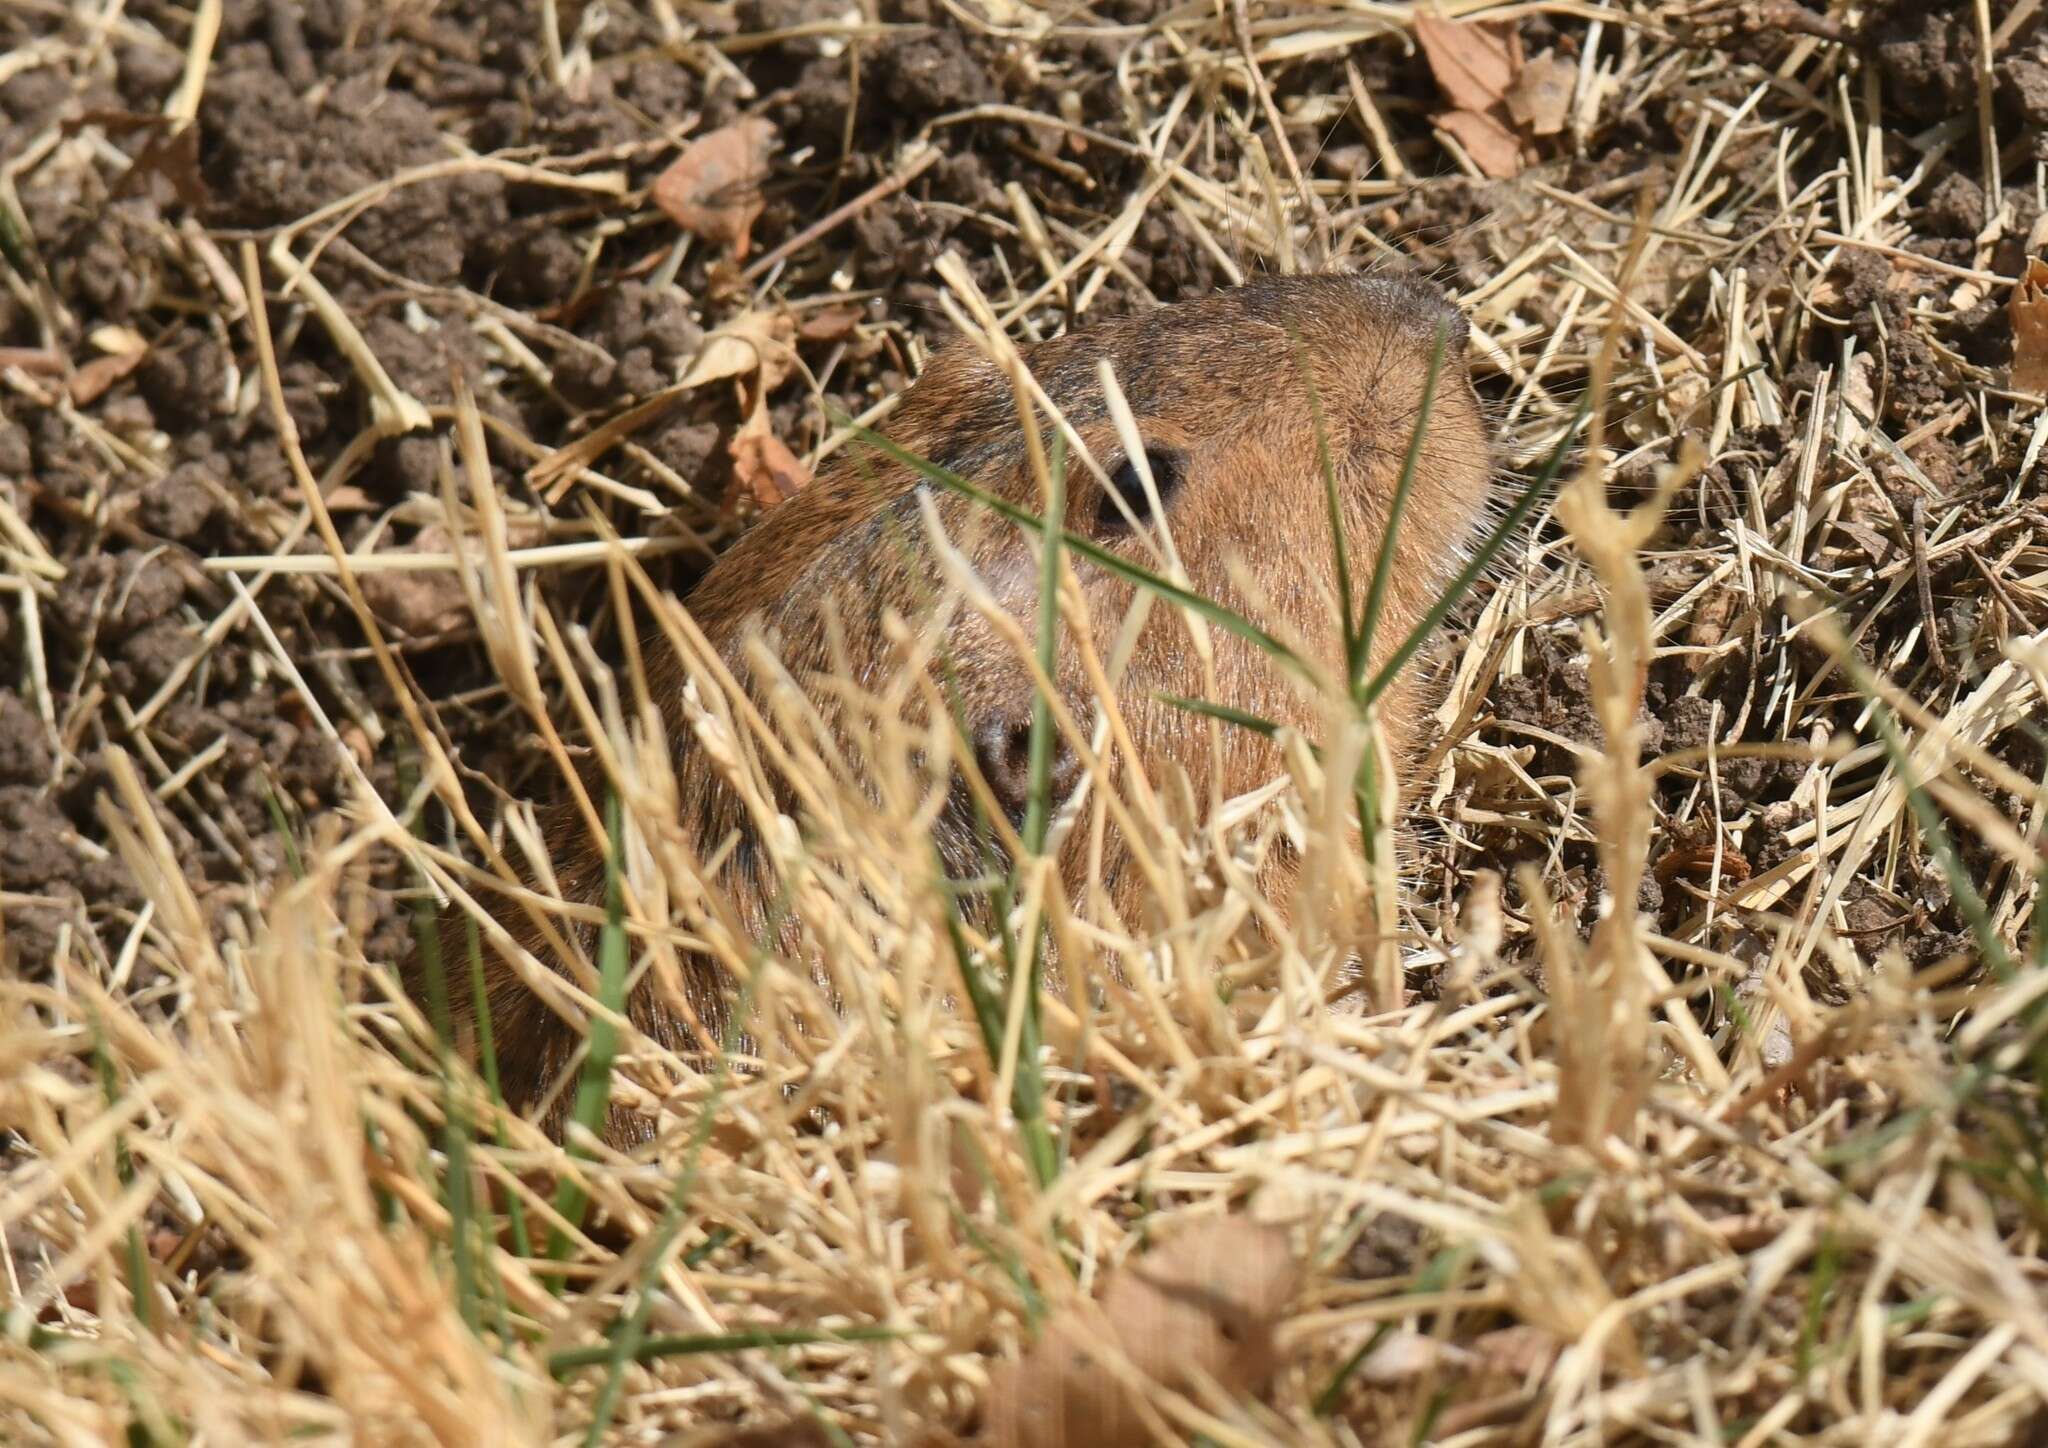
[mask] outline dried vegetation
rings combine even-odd
[[[2044,829],[2048,668],[2046,26],[2033,3],[1387,5],[909,0],[902,3],[0,4],[0,916],[6,923],[0,1047],[0,1437],[25,1442],[440,1442],[1985,1443],[2029,1442],[2048,1392]],[[743,782],[768,761],[800,781],[809,817],[771,840],[802,942],[845,1003],[734,932],[673,833],[673,779],[641,727],[628,619],[689,631],[672,599],[715,546],[873,420],[975,291],[1014,338],[1276,268],[1419,263],[1461,297],[1509,471],[1533,473],[1592,400],[1592,425],[1531,539],[1463,610],[1437,746],[1409,799],[1402,876],[1368,866],[1348,825],[1356,724],[1204,829],[1163,790],[1151,821],[1169,888],[1146,926],[1082,918],[1030,861],[1017,872],[1015,941],[1048,933],[1071,989],[989,1034],[960,996],[962,962],[1001,983],[1002,943],[956,929],[918,829],[929,797],[887,695],[873,702],[868,791],[802,725],[736,708],[706,676],[693,726]],[[541,853],[521,809],[593,738],[608,748],[623,819],[615,967],[703,948],[808,1031],[714,1063],[661,1057],[576,984],[610,1096],[663,1113],[661,1141],[634,1159],[548,1145],[384,992],[426,897],[473,898],[494,859]],[[1284,836],[1311,884],[1286,927],[1244,882]],[[1321,1007],[1351,963],[1373,982],[1371,1010]]]

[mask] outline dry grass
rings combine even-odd
[[[441,497],[412,504],[462,540],[413,566],[455,570],[507,697],[560,765],[579,729],[600,740],[623,810],[621,938],[657,977],[687,944],[746,979],[757,1017],[804,1024],[711,1066],[662,1054],[596,1001],[597,973],[555,994],[621,1028],[611,1095],[663,1112],[663,1138],[638,1159],[552,1147],[465,1070],[437,1070],[431,1026],[385,999],[395,962],[363,955],[375,863],[395,851],[458,907],[484,891],[482,859],[537,851],[531,823],[490,832],[378,619],[288,423],[281,428],[305,513],[277,520],[278,556],[338,584],[394,697],[381,737],[419,760],[419,789],[391,799],[359,771],[346,808],[295,826],[290,868],[251,877],[244,909],[203,906],[159,814],[205,776],[115,748],[103,833],[148,902],[123,938],[79,928],[48,977],[0,981],[6,1327],[0,1358],[0,1436],[19,1442],[643,1441],[712,1424],[816,1419],[832,1441],[909,1443],[963,1419],[1007,1359],[1146,1245],[1225,1213],[1284,1232],[1301,1282],[1272,1326],[1270,1391],[1147,1391],[1141,1417],[1165,1442],[1262,1443],[2005,1443],[2023,1440],[2048,1396],[2048,1311],[2042,1307],[2046,790],[2033,774],[2048,668],[2039,463],[2048,415],[1986,366],[1938,354],[1952,402],[1910,436],[1874,421],[1889,362],[1819,329],[1845,255],[1883,258],[1931,317],[2003,297],[1996,212],[1968,266],[1914,255],[1919,159],[1995,133],[1992,109],[1922,137],[1887,131],[1874,77],[1843,45],[1804,35],[1758,63],[1696,42],[1699,15],[1539,5],[1585,48],[1570,107],[1576,127],[1683,91],[1693,124],[1628,185],[1588,198],[1527,172],[1470,229],[1461,287],[1512,470],[1533,471],[1593,388],[1595,432],[1529,545],[1468,613],[1401,883],[1359,853],[1348,767],[1371,743],[1346,715],[1273,793],[1191,825],[1168,790],[1133,799],[1166,882],[1151,927],[1093,917],[1027,862],[1013,922],[1077,988],[1041,1003],[1044,1060],[1030,1061],[1015,1000],[994,1043],[960,997],[960,936],[924,845],[947,736],[905,737],[911,674],[852,705],[858,757],[837,758],[796,702],[771,719],[734,700],[688,620],[641,566],[673,538],[618,540],[595,510],[544,515],[496,497],[468,393],[436,415],[399,391],[303,261],[349,205],[213,255],[221,303],[269,416],[288,416],[270,333],[291,286],[379,398],[373,429],[431,425],[450,440]],[[1151,177],[1088,235],[1016,197],[993,319],[1021,338],[1088,307],[1143,215],[1164,215],[1233,270],[1374,259],[1425,136],[1471,167],[1453,135],[1289,83],[1303,61],[1406,40],[1406,8],[1226,5],[1178,10],[1131,46],[1132,129],[1091,143],[1150,154]],[[530,578],[569,565],[603,568],[611,617],[662,622],[698,680],[693,729],[763,819],[798,945],[769,954],[710,896],[630,659],[613,671]],[[1745,669],[1742,714],[1637,769],[1647,688],[1679,667],[1700,701]],[[1495,683],[1538,669],[1559,642],[1585,658],[1591,732],[1502,716]],[[1272,129],[1290,107],[1364,136],[1379,179],[1332,180]],[[1864,899],[1973,929],[1952,958],[1916,964],[1848,916]],[[1970,659],[1934,657],[1931,571],[1969,557],[1982,617]],[[253,628],[286,679],[299,671],[263,620],[269,563],[217,561],[231,585],[210,640]],[[1321,1006],[1345,970],[1403,949],[1406,999],[1370,1014]],[[1303,850],[1305,887],[1286,922],[1246,882],[1282,834]],[[3,513],[6,577],[30,621],[55,559]],[[644,530],[634,492],[587,446],[552,469]],[[1790,799],[1745,806],[1723,777],[1759,756],[1793,761]],[[613,195],[602,166],[493,159],[536,182]],[[1051,1172],[1010,1106],[1040,1070]],[[796,781],[804,828],[776,818],[765,769]],[[1989,196],[2041,181],[1999,169],[1997,145],[1981,152]],[[1009,2],[1004,27],[1085,23]],[[1795,335],[1841,349],[1795,376]],[[1904,541],[1881,563],[1838,524]],[[974,967],[999,975],[1000,944],[966,934]],[[1758,286],[1744,264],[1768,244],[1782,280]],[[1950,465],[1938,484],[1915,458],[1931,438]],[[39,648],[24,684],[53,718]],[[195,59],[178,94],[189,117],[207,70]],[[55,145],[28,164],[95,164]],[[770,280],[800,246],[753,264]]]

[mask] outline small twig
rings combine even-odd
[[[1246,0],[1232,0],[1232,12],[1238,43],[1256,94],[1295,188],[1312,223],[1319,256],[1326,264],[1331,252],[1329,216],[1320,198],[1309,185],[1285,128],[1279,110],[1259,64],[1252,38]]]
[[[1935,612],[1928,557],[1925,517],[1925,499],[1915,495],[1910,508],[1909,529],[1923,629],[1930,660],[1944,678],[1950,677],[1951,669],[1941,642],[1939,621]]]
[[[899,170],[761,256],[744,271],[743,278],[751,283],[779,263],[812,244],[873,204],[901,190],[938,160],[941,153],[936,146],[925,144]]]
[[[187,63],[182,79],[165,103],[164,114],[175,121],[190,122],[195,118],[204,89],[212,53],[220,32],[223,13],[223,0],[201,0],[194,13],[187,51]]]
[[[515,569],[601,564],[619,553],[652,558],[698,546],[695,540],[682,536],[638,536],[615,541],[595,540],[507,550],[505,558]],[[268,573],[338,577],[340,569],[335,558],[322,554],[264,555],[210,557],[202,564],[208,572],[241,573],[260,571]],[[388,572],[452,572],[464,567],[464,560],[453,552],[346,553],[347,569],[356,574]]]

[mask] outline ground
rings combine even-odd
[[[2047,250],[2048,30],[2028,7],[1723,5],[1379,7],[1000,0],[579,4],[0,4],[0,917],[10,1049],[0,1053],[0,1224],[11,1250],[0,1406],[30,1442],[314,1432],[367,1438],[662,1433],[798,1420],[865,1442],[1001,1427],[987,1379],[1033,1337],[1052,1279],[1085,1286],[1183,1216],[1284,1220],[1312,1269],[1278,1317],[1278,1376],[1162,1412],[1213,1441],[2015,1441],[2048,1391],[2031,962],[2040,959],[2048,613],[2046,315],[2031,332],[2021,278]],[[676,594],[951,338],[949,252],[1021,339],[1299,266],[1417,269],[1472,314],[1476,382],[1499,428],[1502,501],[1542,467],[1592,388],[1604,446],[1569,460],[1601,507],[1547,501],[1432,654],[1449,693],[1404,825],[1401,1009],[1276,1036],[1206,1021],[1190,1037],[1105,1018],[1126,1078],[1070,1073],[1068,1194],[1045,1213],[969,1048],[923,1075],[898,1039],[839,1069],[836,1127],[807,1135],[736,1084],[735,1134],[589,1170],[599,1232],[568,1247],[570,1289],[471,1215],[563,1165],[545,1142],[449,1136],[430,1058],[380,991],[414,939],[417,877],[399,828],[474,855],[453,805],[489,824],[556,775],[527,701],[546,698],[573,740],[563,662],[623,664],[606,531]],[[355,594],[329,552],[445,554],[444,477],[485,466],[511,547],[583,546],[522,568],[527,609],[588,632],[539,648],[531,694],[455,572],[364,568]],[[988,1181],[918,1207],[936,1169],[910,1106],[967,1120]],[[666,1350],[606,1376],[562,1365],[638,1304]],[[687,1334],[881,1329],[892,1340],[674,1349]],[[1217,929],[1215,970],[1257,983],[1283,958]],[[420,765],[444,751],[459,780],[414,811]],[[1392,898],[1364,874],[1331,886],[1369,920]],[[1664,509],[1638,547],[1604,550],[1635,506]],[[286,968],[340,994],[342,1012],[265,973]],[[710,188],[710,165],[763,169],[759,187]]]

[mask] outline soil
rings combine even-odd
[[[33,528],[64,575],[36,584],[37,620],[0,608],[0,889],[38,897],[6,915],[5,949],[18,970],[43,970],[68,921],[117,950],[137,908],[98,813],[102,751],[116,744],[147,764],[152,786],[217,751],[162,807],[199,881],[240,902],[287,864],[277,820],[303,825],[348,798],[352,770],[318,722],[399,717],[342,595],[325,580],[289,575],[267,583],[262,607],[311,699],[248,625],[207,635],[233,594],[199,559],[277,550],[299,506],[232,294],[244,244],[406,171],[463,154],[501,153],[623,173],[624,201],[462,167],[355,208],[324,242],[313,270],[395,383],[431,408],[450,404],[458,370],[491,418],[497,485],[528,517],[574,521],[586,497],[550,506],[529,486],[513,435],[550,450],[674,381],[710,332],[756,302],[716,247],[688,247],[641,196],[688,138],[757,114],[779,130],[751,255],[762,255],[886,176],[903,142],[928,134],[939,162],[781,265],[768,297],[851,296],[857,325],[798,334],[803,365],[769,399],[773,429],[798,454],[821,439],[826,406],[856,414],[900,386],[945,330],[931,264],[955,247],[993,293],[1018,249],[1006,185],[1021,185],[1048,223],[1092,235],[1147,177],[1144,157],[1083,141],[1054,122],[1126,134],[1117,58],[1153,14],[1148,0],[1101,0],[1095,29],[1032,48],[924,0],[880,4],[888,29],[852,50],[789,30],[835,9],[797,0],[677,8],[733,44],[722,67],[676,64],[650,12],[616,5],[578,31],[589,68],[558,84],[528,5],[502,0],[437,10],[321,0],[300,7],[228,0],[192,136],[175,138],[161,114],[184,75],[189,7],[131,0],[111,45],[0,82],[0,158],[55,139],[58,150],[18,177],[28,276],[0,294],[0,347],[49,348],[81,367],[111,326],[147,347],[139,363],[69,413],[29,387],[0,395],[0,498]],[[1424,70],[1378,44],[1275,69],[1280,111],[1346,92],[1348,58],[1418,165],[1410,186],[1372,215],[1403,261],[1463,286],[1488,280],[1538,216],[1528,188],[1462,176],[1426,141],[1436,94]],[[1784,368],[1834,366],[1846,338],[1880,357],[1881,422],[1898,437],[1943,415],[1962,367],[2001,366],[2008,332],[1996,305],[1948,309],[1941,279],[1851,251],[1828,279],[1835,294],[1794,337]],[[424,524],[406,500],[437,490],[438,447],[426,434],[367,445],[371,397],[329,331],[266,275],[286,406],[311,469],[328,481],[345,542],[405,546]],[[534,763],[523,719],[490,691],[490,663],[461,618],[393,593],[379,604],[415,682],[442,709],[463,766],[517,796]],[[729,447],[743,416],[732,388],[700,388],[606,466],[699,529],[745,521]],[[1929,123],[1973,112],[1977,38],[1966,8],[1916,0],[1879,6],[1854,41],[1897,118]],[[1778,666],[1781,619],[1742,622],[1758,642],[1707,667],[1681,654],[1656,665],[1647,752],[1763,737],[1759,693]],[[2015,186],[2004,251],[1975,255],[1986,212],[1974,131],[1959,138],[1913,204],[1915,250],[1951,265],[2012,267],[2032,219],[2031,186]],[[1512,744],[1512,723],[1598,747],[1574,626],[1560,623],[1492,688],[1483,737]],[[1661,166],[1695,114],[1678,87],[1603,117],[1581,151],[1554,144],[1550,182],[1591,196]],[[1138,308],[1221,285],[1224,268],[1166,207],[1149,210],[1093,306]],[[1674,832],[1760,811],[1741,849],[1766,869],[1801,768],[1735,758],[1719,767],[1719,799],[1673,776],[1658,797]],[[1740,437],[1675,510],[1674,552],[1738,515],[1744,489],[1787,477],[1803,435],[1790,426]],[[2030,26],[1996,62],[1998,114],[2039,137],[2048,118],[2048,46]],[[1959,668],[1982,667],[1993,635],[1970,625],[1986,587],[1966,556],[1948,556],[1931,578]],[[1374,160],[1355,132],[1293,121],[1288,137],[1321,176],[1366,175]],[[1914,453],[1922,472],[1960,495],[2000,496],[2018,459],[1957,470],[1936,434]],[[61,6],[0,10],[0,54],[64,34]],[[551,601],[609,643],[601,592],[587,577],[548,576]],[[399,798],[397,748],[354,722],[345,731],[375,788]],[[1880,658],[1922,618],[1912,589],[1879,611],[1864,646]],[[1790,287],[1794,250],[1767,236],[1743,262],[1754,289]],[[404,945],[396,874],[386,874],[371,956],[390,960]],[[1656,279],[1684,315],[1706,315],[1696,266]],[[1527,836],[1480,831],[1478,858],[1506,866],[1528,853]],[[1649,883],[1644,903],[1670,919],[1697,906],[1698,891]],[[1576,30],[1524,19],[1524,48],[1576,50]],[[1569,749],[1543,741],[1526,767],[1538,776],[1573,772]],[[1591,847],[1570,846],[1588,918],[1599,900]],[[667,524],[591,498],[628,533]],[[1916,905],[1920,925],[1961,928],[1948,902]],[[78,138],[89,129],[132,165],[103,165]],[[1874,903],[1857,929],[1908,933]],[[682,589],[700,560],[658,565]],[[1899,523],[1871,524],[1903,550]],[[511,336],[535,365],[507,362]]]

